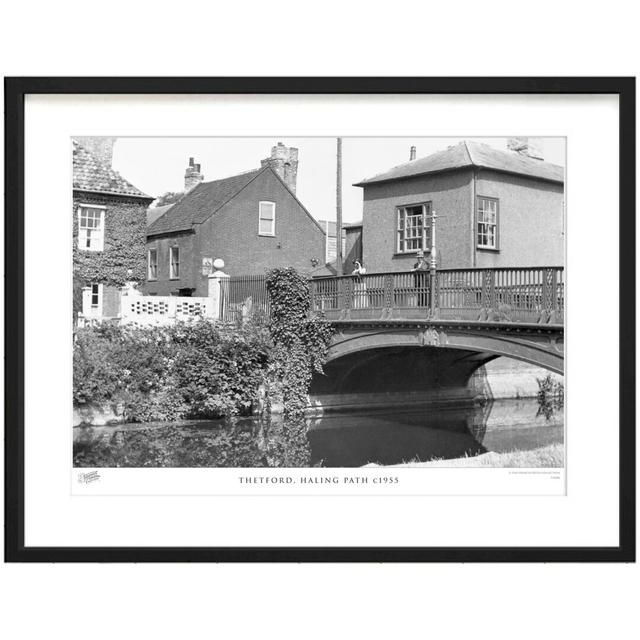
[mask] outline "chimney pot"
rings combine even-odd
[[[203,181],[204,176],[201,174],[200,169],[201,165],[195,163],[194,157],[189,157],[189,164],[185,172],[184,179],[184,189],[185,193],[190,191]]]
[[[298,155],[298,149],[293,147],[289,147],[278,141],[277,145],[272,147],[270,157],[265,159],[261,160],[261,167],[270,166],[277,173],[291,191],[295,194],[297,183]]]
[[[415,146],[411,146],[410,151],[410,161],[412,161],[416,159],[416,148]]]

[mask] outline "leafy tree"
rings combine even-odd
[[[176,203],[184,194],[183,192],[174,192],[168,191],[163,194],[157,198],[155,202],[155,206],[158,207]]]

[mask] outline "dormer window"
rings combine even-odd
[[[85,251],[103,251],[104,247],[104,225],[105,207],[81,204],[78,209],[78,249]]]
[[[268,201],[261,201],[259,204],[259,235],[264,236],[275,236],[275,203]]]

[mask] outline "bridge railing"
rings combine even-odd
[[[562,267],[534,267],[536,268],[460,269],[439,270],[435,272],[390,272],[314,279],[310,281],[312,313],[322,313],[328,319],[382,319],[387,318],[410,319],[447,319],[451,320],[562,323],[564,318],[564,276]]]

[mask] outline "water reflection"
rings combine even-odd
[[[74,465],[79,466],[128,466],[211,467],[301,466],[356,467],[371,463],[384,465],[475,456],[488,452],[524,451],[563,442],[563,411],[541,412],[537,399],[488,401],[463,408],[436,409],[432,406],[417,406],[371,412],[332,414],[308,420],[308,440],[292,449],[291,431],[275,419],[268,429],[257,418],[241,418],[230,425],[218,420],[74,429]]]
[[[436,411],[428,407],[413,408],[372,414],[330,415],[313,421],[309,433],[313,462],[328,466],[361,466],[368,463],[389,464],[437,459],[450,459],[481,454],[489,451],[500,452],[518,450],[528,450],[563,441],[563,429],[562,414],[547,418],[538,414],[538,404],[535,399],[525,400],[501,400],[462,409]]]

